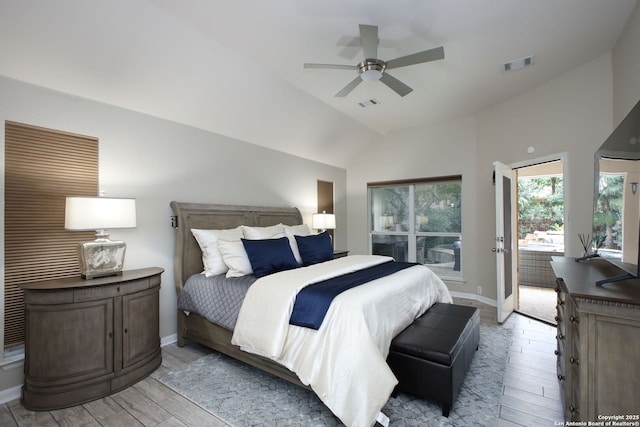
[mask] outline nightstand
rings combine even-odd
[[[50,410],[73,406],[105,396],[127,387],[150,374],[162,363],[159,333],[159,296],[162,268],[154,267],[123,272],[119,275],[86,280],[79,277],[22,284],[25,303],[25,381],[22,390],[22,403],[25,408],[35,410]]]
[[[334,259],[343,257],[347,256],[349,252],[348,250],[344,250],[334,249],[333,254],[334,254],[333,257]]]

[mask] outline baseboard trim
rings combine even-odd
[[[3,390],[0,391],[0,404],[4,404],[11,401],[18,399],[21,397],[21,393],[22,385],[21,385]]]
[[[178,333],[174,334],[164,337],[161,338],[161,347],[163,347],[177,342],[177,334]]]

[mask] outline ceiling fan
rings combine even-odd
[[[360,40],[364,53],[365,59],[356,65],[325,64],[305,63],[303,68],[310,69],[328,69],[351,70],[357,71],[358,76],[337,93],[334,97],[345,97],[363,81],[375,81],[379,80],[398,94],[403,97],[410,93],[413,89],[394,77],[387,73],[386,70],[444,59],[444,51],[443,47],[439,47],[401,57],[387,61],[382,60],[377,58],[378,52],[378,26],[359,24],[360,36]]]

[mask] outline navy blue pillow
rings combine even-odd
[[[250,240],[246,239],[241,239],[255,276],[262,277],[273,273],[299,267],[291,249],[288,237],[283,237],[276,239]]]
[[[303,265],[307,266],[333,259],[333,249],[330,236],[326,231],[320,234],[305,236],[294,235],[296,240]]]

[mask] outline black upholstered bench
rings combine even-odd
[[[434,400],[442,404],[442,415],[448,417],[452,405],[462,385],[466,372],[479,345],[480,335],[479,311],[477,308],[452,304],[436,303],[429,310],[393,339],[387,361],[399,382],[394,392],[394,397],[399,391],[416,395],[422,398]]]

